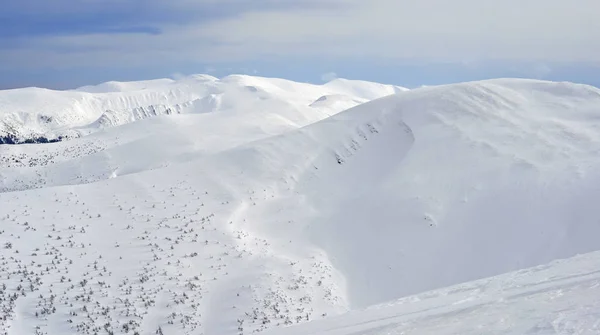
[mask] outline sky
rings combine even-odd
[[[20,0],[3,2],[0,12],[0,89],[30,86],[64,89],[113,80],[124,81],[171,77],[200,73],[210,74],[219,77],[236,73],[285,78],[299,81],[319,83],[338,77],[367,80],[412,87],[500,77],[514,77],[576,82],[600,86],[600,0],[252,0]]]

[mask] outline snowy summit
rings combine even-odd
[[[111,82],[64,91],[33,88],[0,90],[0,335],[45,334],[325,334],[330,335],[423,334],[600,334],[600,277],[597,272],[600,226],[600,88],[578,84],[518,79],[499,79],[414,89],[338,78],[320,86],[280,79],[233,75],[219,79],[205,74],[179,78],[132,82]]]

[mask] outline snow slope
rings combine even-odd
[[[344,315],[280,330],[267,331],[264,335],[383,335],[413,335],[447,335],[452,334],[471,335],[488,334],[521,335],[576,334],[591,335],[600,333],[600,275],[598,271],[599,251],[535,267],[403,298],[389,303],[350,312]]]
[[[315,213],[306,228],[311,239],[326,251],[336,268],[343,272],[348,281],[348,294],[354,306],[366,306],[400,296],[548,262],[553,259],[598,249],[596,237],[600,231],[596,201],[600,193],[599,163],[600,135],[598,117],[600,95],[598,89],[576,85],[525,81],[498,80],[423,89],[373,102],[336,116],[354,122],[359,114],[379,110],[381,115],[364,123],[361,131],[356,124],[354,134],[348,134],[332,149],[344,162],[336,171],[318,178],[312,183],[298,182]],[[376,140],[365,142],[362,134],[377,133]]]
[[[103,332],[153,334],[242,334],[319,319],[426,291],[533,266],[600,249],[597,199],[600,194],[600,90],[589,86],[528,80],[505,79],[421,88],[358,104],[379,90],[378,85],[340,81],[347,89],[330,92],[321,87],[280,80],[231,75],[218,82],[231,88],[222,95],[219,113],[177,113],[101,128],[87,136],[52,144],[0,146],[0,217],[2,252],[0,256],[1,308],[8,317],[0,323],[7,334],[40,333],[58,334]],[[120,86],[122,97],[132,87],[139,94],[136,85]],[[346,98],[369,87],[372,93]],[[356,106],[342,112],[338,108],[347,103]]]

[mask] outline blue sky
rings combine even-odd
[[[600,1],[590,0],[345,0],[21,0],[4,3],[0,12],[0,88],[35,86],[63,89],[112,80],[133,80],[175,76],[179,74],[208,73],[217,76],[240,73],[287,78],[300,81],[319,82],[336,76],[376,81],[412,87],[498,77],[520,77],[579,82],[600,86],[600,20],[595,19],[600,10]]]

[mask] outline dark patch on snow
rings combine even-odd
[[[49,123],[51,123],[53,120],[51,116],[41,115],[40,114],[39,118],[42,122]]]
[[[53,143],[62,141],[66,139],[66,138],[62,136],[58,136],[57,138],[49,138],[42,136],[25,139],[20,139],[13,135],[9,134],[5,136],[0,136],[0,145],[5,144],[13,145],[24,144],[38,144]]]

